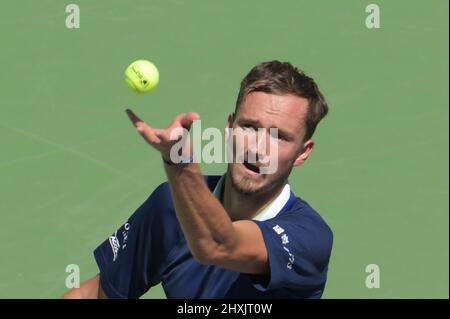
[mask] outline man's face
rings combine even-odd
[[[263,128],[266,139],[258,139],[257,143],[252,146],[245,142],[243,146],[244,163],[230,162],[228,169],[231,177],[232,187],[240,193],[247,194],[261,194],[284,185],[294,165],[300,165],[308,156],[313,146],[312,140],[306,142],[302,141],[306,131],[306,120],[308,103],[307,99],[292,95],[275,95],[262,92],[253,92],[248,95],[240,106],[236,115],[230,117],[227,127],[238,128],[242,129],[244,134]],[[267,166],[267,162],[262,164],[263,158],[267,159],[268,152],[271,152],[269,157],[276,156],[277,166],[275,172],[271,174],[264,174],[259,171],[262,166]],[[250,153],[257,154],[257,163],[248,163]],[[278,128],[278,138],[270,134],[270,128]],[[269,143],[276,143],[277,151],[274,155]],[[261,151],[261,141],[265,142],[265,150]]]

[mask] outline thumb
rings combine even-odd
[[[195,120],[199,120],[200,118],[199,114],[194,112],[188,112],[190,113],[186,113],[180,120],[180,123],[182,127],[188,130],[190,130],[192,124]]]

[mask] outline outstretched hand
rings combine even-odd
[[[192,112],[179,114],[172,121],[168,128],[164,129],[158,129],[152,127],[142,120],[130,109],[125,109],[128,116],[141,136],[152,146],[161,153],[162,157],[166,160],[170,160],[170,153],[172,146],[182,138],[184,132],[188,131],[194,121],[200,118],[198,114]],[[189,145],[183,145],[183,147],[189,147],[190,151],[190,141],[188,137],[186,141]]]

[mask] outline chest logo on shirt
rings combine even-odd
[[[120,249],[120,243],[117,237],[117,230],[113,235],[109,237],[109,241],[112,249],[113,255],[113,262],[115,262],[117,258],[119,249]]]

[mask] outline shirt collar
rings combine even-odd
[[[276,216],[283,208],[290,199],[291,193],[289,184],[286,184],[283,189],[276,198],[273,199],[258,215],[253,218],[254,220],[263,221],[270,219]],[[225,174],[219,180],[216,185],[213,191],[213,195],[220,200],[225,180]]]

